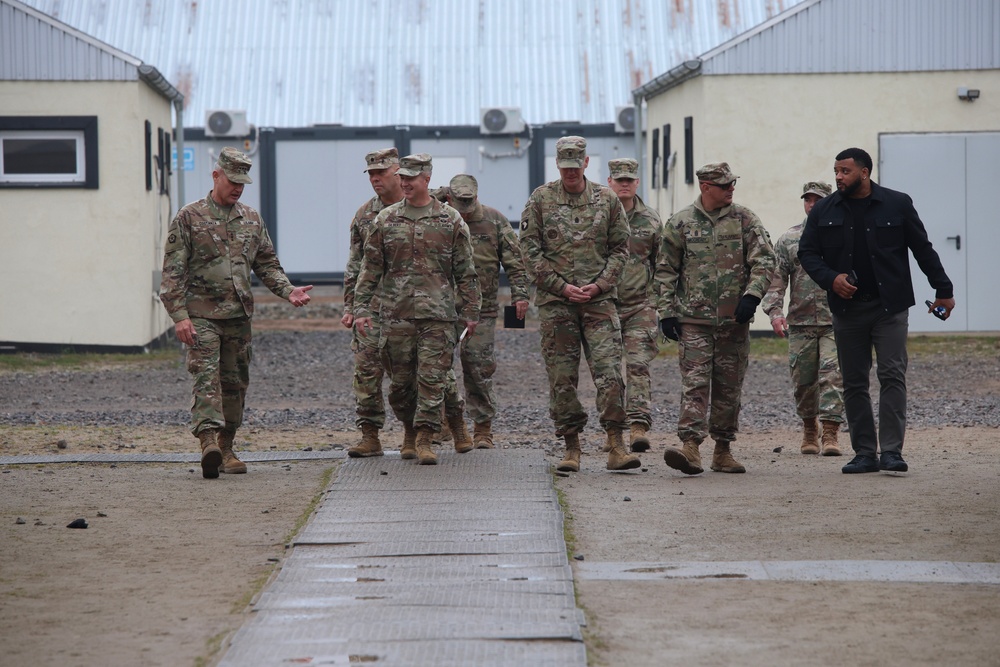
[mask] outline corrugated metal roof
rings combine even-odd
[[[706,53],[703,57],[703,74],[823,73],[950,71],[1000,68],[1000,1],[989,0],[807,0],[782,15]]]
[[[141,61],[67,25],[63,24],[49,16],[14,0],[0,0],[0,80],[111,80],[134,81],[138,79],[138,67]]]
[[[185,95],[187,125],[199,125],[208,109],[247,109],[249,120],[259,126],[299,127],[330,123],[351,126],[416,125],[479,125],[480,107],[517,106],[532,125],[568,119],[585,123],[609,123],[615,120],[615,107],[632,103],[631,90],[680,62],[715,46],[782,12],[802,0],[275,0],[25,0],[30,5],[157,67]]]

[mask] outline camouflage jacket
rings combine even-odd
[[[655,303],[653,278],[659,253],[662,236],[662,223],[656,211],[648,207],[636,195],[634,208],[626,214],[630,229],[629,256],[617,287],[619,311],[623,314],[628,314]]]
[[[609,188],[587,181],[585,190],[580,195],[566,192],[560,179],[540,186],[531,194],[521,215],[520,240],[525,262],[538,288],[535,299],[536,306],[553,302],[570,303],[561,293],[567,283],[580,287],[593,283],[603,290],[593,301],[616,297],[616,288],[628,256],[629,228],[623,208],[616,195]]]
[[[170,226],[166,242],[160,293],[160,298],[172,320],[178,322],[192,317],[214,319],[225,319],[253,315],[254,305],[251,289],[251,270],[255,272],[265,286],[278,296],[286,299],[294,289],[281,267],[263,221],[256,210],[240,202],[228,209],[217,204],[210,194],[205,199],[186,205],[177,213]]]
[[[479,204],[466,221],[469,229],[475,266],[482,296],[480,317],[496,317],[499,309],[498,296],[501,264],[507,275],[511,291],[512,302],[528,300],[528,287],[527,274],[524,268],[518,238],[506,216],[496,209]]]
[[[772,321],[783,316],[782,310],[786,288],[789,288],[789,303],[786,321],[789,326],[832,326],[832,318],[826,292],[817,285],[802,267],[797,255],[799,242],[804,226],[804,222],[790,228],[778,240],[775,245],[776,264],[772,274],[770,286],[761,305]]]
[[[432,198],[429,206],[415,209],[404,200],[383,209],[376,218],[364,248],[364,256],[355,291],[354,313],[356,317],[372,317],[371,304],[376,294],[381,295],[381,319],[425,319],[455,321],[459,299],[464,304],[459,315],[464,322],[479,320],[481,297],[467,225],[456,210]]]
[[[719,210],[716,221],[703,209],[700,196],[695,202],[672,216],[664,227],[660,256],[655,275],[658,294],[657,308],[660,318],[678,317],[681,321],[715,326],[732,322],[736,307],[742,296],[749,294],[762,299],[767,289],[774,264],[774,252],[767,233],[758,217],[748,208],[734,203]]]
[[[386,207],[378,196],[376,195],[357,210],[350,224],[350,252],[348,262],[344,274],[343,292],[344,296],[344,314],[354,314],[355,289],[364,254],[364,246],[376,218],[378,214]],[[377,295],[373,298],[370,308],[373,313],[379,313],[379,300]]]

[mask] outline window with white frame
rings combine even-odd
[[[0,180],[10,183],[85,183],[86,173],[83,131],[36,131],[0,131]]]
[[[92,116],[48,116],[22,117],[0,116],[0,188],[72,187],[94,189],[98,188],[97,118]]]

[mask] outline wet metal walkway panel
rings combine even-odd
[[[236,634],[219,665],[224,667],[291,664],[455,667],[525,665],[544,667],[586,667],[586,652],[582,639],[583,613],[576,608],[572,572],[567,560],[562,515],[547,462],[539,451],[477,450],[466,454],[440,453],[438,466],[423,466],[391,456],[345,461],[316,513],[296,541],[280,572],[255,602],[251,617]]]

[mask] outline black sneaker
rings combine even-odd
[[[908,472],[908,465],[903,459],[899,452],[882,452],[879,461],[879,469],[883,471],[892,472]]]
[[[873,455],[864,455],[858,454],[850,462],[843,466],[842,471],[845,474],[851,474],[877,472],[880,469],[879,464]]]

